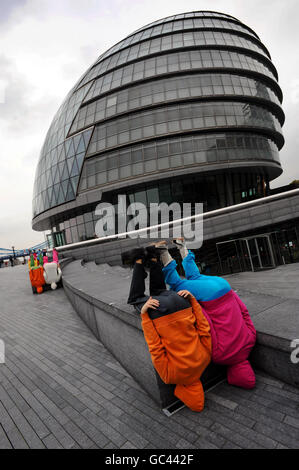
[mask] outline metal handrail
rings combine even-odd
[[[137,234],[161,228],[178,224],[183,222],[200,220],[201,219],[208,219],[215,216],[248,208],[264,204],[291,196],[299,195],[299,188],[281,193],[237,204],[218,209],[200,214],[193,215],[188,217],[182,218],[152,226],[147,227],[133,231],[120,233],[103,237],[83,241],[56,247],[57,252],[58,251],[97,244],[109,240],[124,238],[132,234]]]

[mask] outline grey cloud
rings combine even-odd
[[[49,116],[54,115],[57,109],[57,100],[54,95],[51,95],[51,90],[48,96],[42,96],[33,106],[31,98],[36,89],[19,71],[16,64],[11,60],[2,54],[0,57],[0,67],[1,73],[0,78],[7,84],[4,95],[4,102],[0,104],[0,121],[3,120],[7,127],[8,131],[14,133],[19,136],[24,133],[32,132],[40,129],[40,124],[45,119],[49,120]]]
[[[7,22],[10,18],[15,9],[23,7],[26,4],[27,0],[1,0],[0,5],[1,10],[0,19],[0,23]]]

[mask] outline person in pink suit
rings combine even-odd
[[[53,262],[57,263],[58,266],[59,264],[58,254],[55,248],[53,248],[53,254],[52,252],[53,256]]]
[[[248,359],[250,353],[256,341],[256,331],[246,306],[224,278],[213,276],[208,276],[201,274],[195,262],[195,255],[187,249],[183,238],[178,238],[174,240],[179,248],[186,277],[182,280],[176,269],[177,263],[172,258],[167,249],[166,242],[160,242],[161,260],[164,266],[163,271],[166,282],[173,291],[188,290],[199,302],[210,325],[212,341],[212,362],[227,366],[227,379],[229,384],[252,390],[255,386],[255,375]]]
[[[46,250],[43,250],[43,265],[44,265],[49,262]]]

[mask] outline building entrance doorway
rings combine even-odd
[[[62,246],[66,244],[65,238],[64,231],[60,231],[62,232],[52,232],[51,234],[47,234],[47,239],[48,247],[51,248]]]
[[[270,235],[260,235],[248,238],[244,238],[247,246],[247,252],[252,272],[263,269],[272,268],[276,266],[270,238]]]
[[[216,244],[217,251],[220,264],[221,272],[226,273],[231,273],[250,270],[255,271],[272,268],[276,266],[270,235],[271,234],[263,234],[259,235],[220,242]]]

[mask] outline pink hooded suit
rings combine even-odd
[[[194,260],[194,255],[190,250],[188,254],[183,260],[183,265],[187,279],[181,279],[176,270],[177,263],[173,260],[163,268],[166,283],[175,291],[186,290],[190,291],[199,302],[210,325],[212,341],[212,361],[227,366],[227,379],[230,384],[249,389],[255,387],[255,374],[248,360],[249,355],[256,341],[256,331],[249,314],[247,308],[236,293],[232,290],[230,284],[222,277],[201,275]]]

